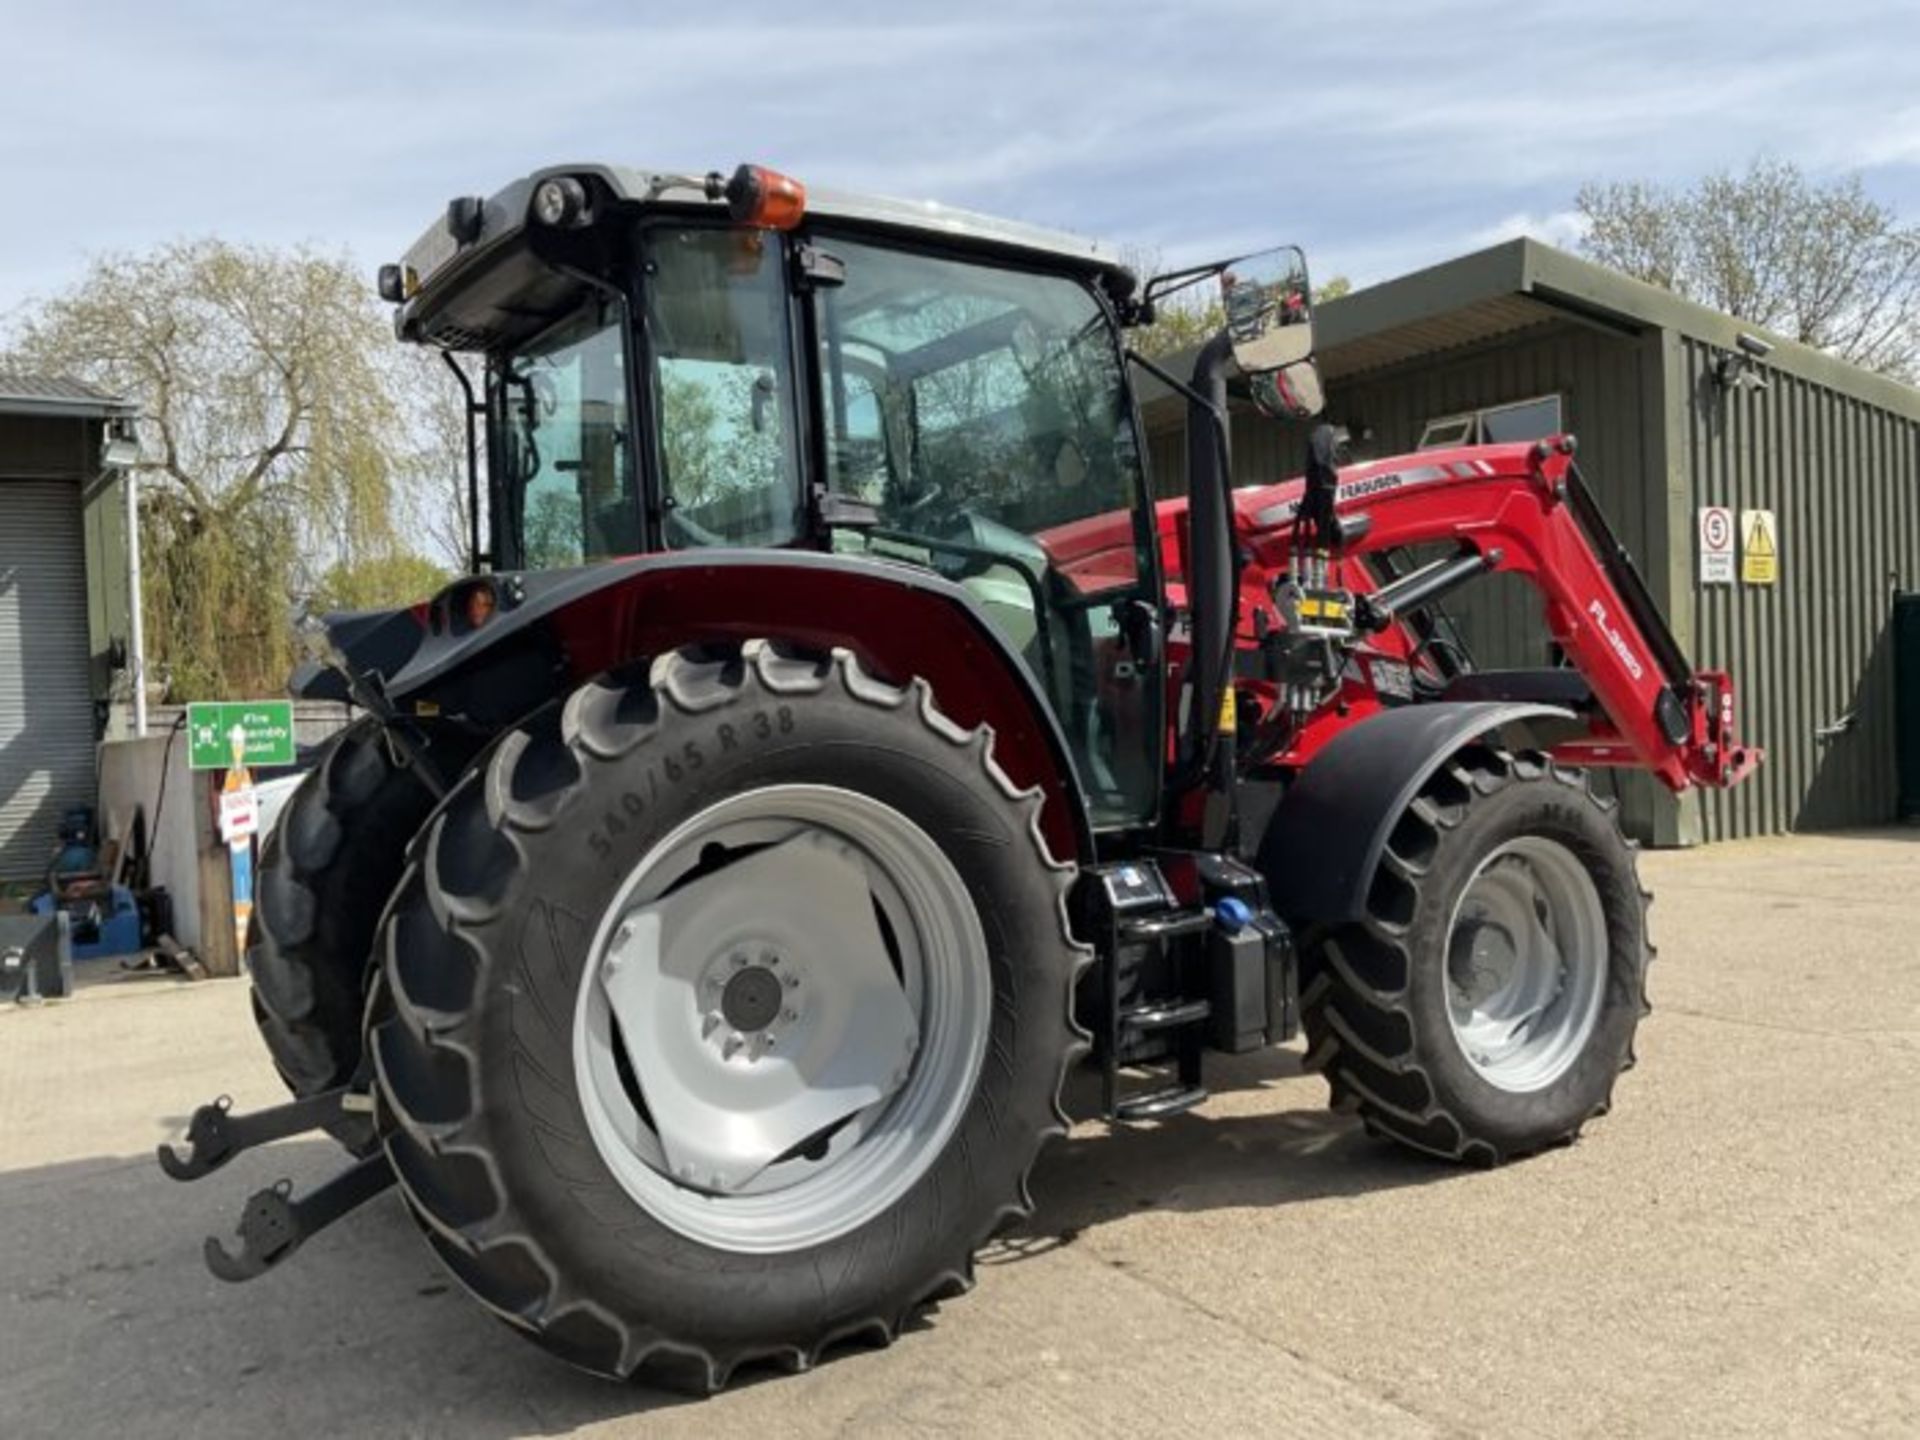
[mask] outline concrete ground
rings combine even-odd
[[[885,1351],[852,1351],[803,1376],[755,1378],[704,1404],[598,1382],[549,1361],[451,1288],[390,1197],[349,1218],[276,1273],[243,1288],[216,1283],[200,1264],[201,1236],[228,1233],[246,1191],[279,1175],[310,1183],[336,1162],[326,1142],[290,1141],[190,1188],[163,1179],[150,1157],[199,1101],[228,1090],[242,1108],[278,1098],[238,983],[122,979],[90,985],[75,1001],[0,1017],[0,1427],[10,1437],[339,1435],[1024,1434],[1503,1435],[1920,1434],[1920,830],[1758,842],[1646,857],[1660,957],[1637,1069],[1581,1144],[1493,1173],[1462,1172],[1398,1154],[1323,1111],[1323,1089],[1291,1049],[1216,1068],[1222,1092],[1197,1114],[1119,1136],[1086,1124],[1041,1164],[1036,1221],[984,1257],[978,1286]]]

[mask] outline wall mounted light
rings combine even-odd
[[[1715,360],[1712,373],[1717,384],[1727,390],[1743,384],[1751,388],[1763,390],[1769,388],[1768,381],[1754,367],[1755,363],[1770,355],[1774,347],[1769,341],[1747,332],[1740,332],[1735,339],[1736,349],[1722,352]]]

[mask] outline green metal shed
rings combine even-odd
[[[1658,844],[1892,821],[1899,810],[1891,620],[1895,590],[1920,588],[1920,392],[1537,242],[1521,238],[1323,304],[1316,321],[1331,418],[1350,427],[1361,455],[1397,454],[1458,425],[1562,428],[1580,437],[1583,468],[1695,663],[1732,671],[1740,688],[1740,725],[1769,755],[1760,773],[1736,791],[1675,800],[1639,775],[1618,783],[1631,831]],[[1536,602],[1523,583],[1497,576],[1450,605],[1483,665],[1541,664],[1546,641]],[[1777,521],[1776,584],[1702,584],[1696,546],[1703,506],[1772,511]],[[1262,483],[1297,471],[1304,433],[1235,406],[1233,467],[1239,483]],[[1157,386],[1147,396],[1155,484],[1167,495],[1184,490],[1183,404]],[[1744,334],[1772,348],[1758,359],[1739,344]]]

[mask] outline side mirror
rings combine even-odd
[[[1316,415],[1324,404],[1324,392],[1312,360],[1314,349],[1311,294],[1305,257],[1297,247],[1288,246],[1248,255],[1230,263],[1221,271],[1221,289],[1227,329],[1236,362],[1250,381],[1256,403],[1268,413],[1289,419]]]

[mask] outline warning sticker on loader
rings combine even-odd
[[[1741,577],[1744,584],[1772,586],[1778,582],[1778,536],[1775,514],[1770,508],[1741,511]]]

